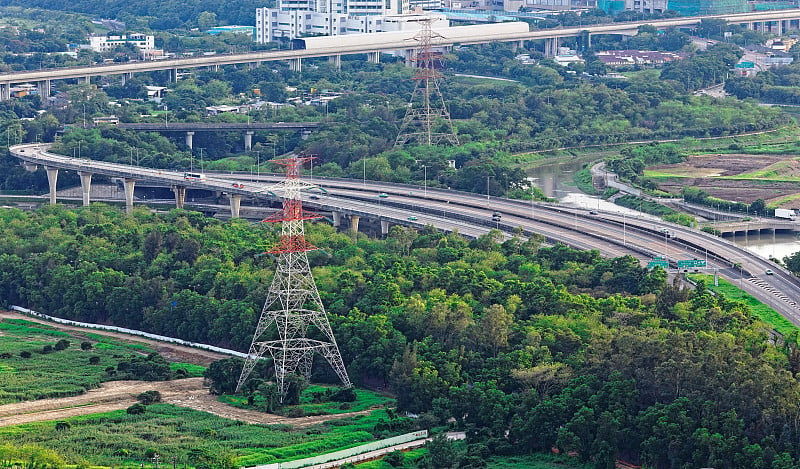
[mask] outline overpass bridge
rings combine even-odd
[[[456,231],[468,237],[479,237],[496,228],[507,236],[541,234],[551,243],[560,242],[581,249],[596,249],[606,256],[634,255],[643,263],[656,256],[664,256],[672,266],[680,259],[706,258],[714,272],[734,283],[796,324],[800,326],[800,307],[794,299],[800,298],[800,280],[785,269],[724,239],[696,230],[644,216],[636,218],[617,213],[593,213],[546,204],[494,198],[463,192],[385,183],[314,177],[313,182],[327,191],[309,197],[304,204],[314,208],[332,212],[334,225],[339,225],[347,218],[352,231],[358,231],[361,217],[378,221],[381,233],[388,233],[391,224],[400,224],[417,228],[432,225],[444,231]],[[271,181],[278,176],[263,176],[257,181],[242,181],[242,175],[211,174],[202,180],[186,180],[182,173],[66,157],[47,152],[48,144],[28,144],[11,146],[10,153],[30,168],[44,164],[51,185],[50,202],[55,203],[55,187],[59,169],[79,171],[84,205],[90,202],[92,173],[124,178],[127,211],[132,211],[135,181],[172,184],[176,205],[182,208],[186,188],[200,188],[224,195],[230,200],[231,217],[239,216],[239,205],[243,197],[277,204],[280,196],[269,191]],[[502,221],[493,217],[494,212],[502,215]],[[669,227],[670,236],[664,235],[664,227]],[[767,268],[775,275],[765,275]]]
[[[87,83],[92,77],[120,75],[125,79],[132,77],[134,73],[170,70],[171,80],[177,81],[178,70],[205,67],[217,68],[221,66],[235,64],[257,64],[270,61],[290,61],[293,69],[300,71],[302,58],[328,57],[338,64],[342,55],[367,54],[371,60],[377,61],[381,52],[403,50],[408,50],[410,44],[417,44],[413,39],[414,31],[327,37],[312,37],[299,40],[300,49],[229,54],[150,61],[12,72],[0,74],[0,100],[9,100],[12,85],[31,82],[38,84],[41,96],[49,96],[53,80],[76,79]],[[494,42],[517,42],[545,40],[545,55],[555,55],[560,39],[571,37],[583,37],[589,43],[592,35],[600,34],[635,35],[641,25],[652,25],[658,28],[688,27],[695,26],[705,19],[718,19],[745,26],[752,29],[779,34],[791,28],[800,28],[800,8],[736,14],[714,15],[548,29],[530,31],[526,23],[499,23],[488,25],[453,27],[445,34],[433,41],[434,46],[448,47],[458,44],[476,44]],[[506,27],[506,25],[525,25],[517,27]]]
[[[319,122],[288,122],[266,123],[249,123],[211,122],[173,123],[166,122],[162,123],[119,123],[114,126],[124,129],[164,133],[179,132],[185,132],[185,142],[187,147],[193,149],[193,137],[196,132],[243,131],[244,137],[244,149],[249,152],[252,148],[252,138],[256,130],[293,130],[300,131],[304,138],[313,130],[319,127]]]

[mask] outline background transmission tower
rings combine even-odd
[[[448,143],[452,145],[459,145],[446,105],[440,91],[438,82],[440,75],[435,67],[442,62],[442,55],[432,49],[432,38],[443,38],[440,34],[432,32],[431,25],[434,19],[430,17],[420,20],[421,30],[412,38],[419,44],[412,62],[416,69],[413,79],[416,83],[406,114],[401,125],[399,134],[394,146],[401,146],[407,143],[414,143],[426,145],[434,145],[442,143]]]
[[[295,373],[310,377],[314,351],[320,353],[328,362],[346,387],[352,387],[310,269],[307,251],[318,249],[306,241],[304,234],[304,220],[321,217],[302,209],[301,190],[315,187],[299,179],[300,168],[309,157],[272,160],[286,167],[286,179],[270,189],[276,192],[283,192],[283,209],[262,221],[283,223],[280,243],[268,253],[278,256],[277,268],[248,353],[237,387],[237,393],[261,357],[268,351],[273,359],[281,403],[287,392],[286,376]],[[323,340],[308,338],[309,327],[317,328]],[[274,334],[266,335],[275,330]]]

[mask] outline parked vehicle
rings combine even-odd
[[[794,209],[785,209],[777,208],[779,209],[775,209],[775,217],[780,218],[794,220],[798,217]]]

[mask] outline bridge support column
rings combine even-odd
[[[175,196],[176,208],[183,209],[185,204],[186,188],[185,186],[179,186],[175,185],[177,186],[172,186],[172,190]]]
[[[368,52],[368,62],[376,64],[380,63],[380,56],[381,52],[380,51],[377,51],[373,52]]]
[[[341,224],[341,220],[342,216],[341,212],[335,211],[333,211],[332,214],[333,226],[338,228]]]
[[[337,70],[341,70],[341,55],[332,55],[334,56],[329,56],[328,59],[329,63],[330,63],[335,66]]]
[[[0,84],[0,101],[10,100],[10,91],[11,83],[2,83],[4,84]]]
[[[43,80],[38,82],[37,87],[38,85],[39,94],[42,101],[42,105],[47,106],[47,100],[51,93],[51,80]]]
[[[88,206],[90,203],[91,183],[92,177],[92,173],[86,172],[79,172],[80,179],[82,191],[83,201],[83,206]]]
[[[255,132],[251,131],[246,131],[244,135],[244,147],[245,151],[251,151],[252,149],[252,138]]]
[[[380,220],[381,232],[382,236],[384,236],[388,235],[390,226],[390,222],[386,220]]]
[[[307,140],[310,135],[311,135],[311,131],[309,130],[302,130],[301,133],[301,140]]]
[[[302,70],[302,60],[301,58],[297,58],[295,59],[289,59],[289,62],[290,70],[296,72],[301,72]]]
[[[193,135],[196,133],[193,131],[187,131],[185,137],[185,143],[187,147],[191,150],[193,147]]]
[[[783,22],[782,20],[779,20],[775,21],[775,29],[773,33],[779,36],[783,35]]]
[[[240,218],[240,210],[241,194],[232,194],[228,197],[230,197],[230,202],[231,218]]]
[[[558,52],[558,38],[546,38],[544,44],[544,55],[547,57],[555,57]]]
[[[22,161],[21,164],[26,171],[29,172],[34,172],[38,169],[38,165],[31,163]]]
[[[350,215],[350,229],[353,233],[357,233],[359,228],[360,216],[356,215]]]
[[[135,184],[135,179],[125,179],[124,183],[124,187],[126,206],[126,213],[128,214],[132,213],[133,209],[134,192]]]
[[[45,167],[47,174],[48,181],[49,185],[49,194],[50,204],[56,204],[56,192],[58,172],[59,172],[58,168]]]

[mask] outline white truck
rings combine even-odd
[[[778,208],[776,209],[775,210],[775,217],[780,218],[786,219],[795,220],[797,219],[797,215],[794,209],[784,209]]]

